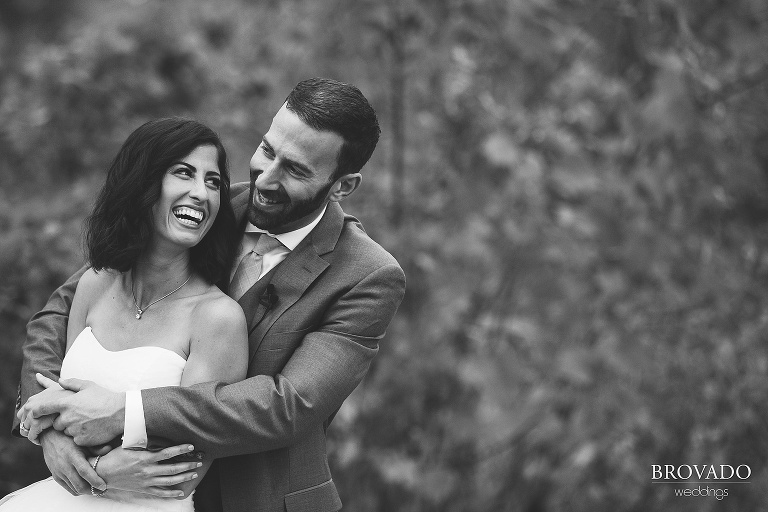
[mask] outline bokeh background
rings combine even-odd
[[[768,413],[768,4],[763,0],[216,0],[1,0],[0,19],[0,420],[0,496],[46,475],[40,450],[9,435],[26,323],[55,287],[82,264],[80,229],[109,162],[127,135],[142,122],[160,116],[188,114],[208,124],[224,136],[236,181],[246,179],[249,158],[289,90],[304,77],[325,76],[357,84],[377,108],[384,133],[360,189],[344,205],[405,267],[409,290],[368,377],[345,404],[329,431],[332,470],[347,511],[751,511],[764,509],[767,497]],[[731,486],[726,499],[674,497],[675,486],[651,484],[652,464],[749,464],[751,484]]]

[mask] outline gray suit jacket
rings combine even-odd
[[[401,301],[405,290],[405,275],[394,258],[366,235],[357,219],[344,214],[338,203],[330,203],[321,221],[290,255],[239,300],[246,314],[249,331],[249,364],[247,380],[228,385],[215,382],[186,387],[161,388],[142,391],[148,434],[175,442],[191,442],[208,457],[219,459],[196,491],[196,510],[249,511],[336,511],[342,506],[329,471],[325,446],[325,431],[340,405],[361,381],[378,349],[378,344]],[[20,389],[20,403],[39,390],[33,373],[58,374],[64,351],[67,313],[80,271],[55,292],[44,309],[29,322]],[[233,207],[241,218],[247,209],[248,184],[237,184],[232,187]]]

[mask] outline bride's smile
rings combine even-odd
[[[191,227],[199,227],[202,221],[205,216],[205,212],[192,206],[178,206],[173,209],[173,213],[181,223]]]

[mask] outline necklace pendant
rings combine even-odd
[[[135,318],[140,321],[143,312],[153,305],[163,300],[173,294],[177,292],[185,285],[191,280],[192,274],[190,273],[186,280],[179,286],[170,292],[155,300],[151,302],[143,309],[139,307],[138,302],[136,298],[132,282],[131,288],[134,304],[136,311]]]

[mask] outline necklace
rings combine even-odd
[[[136,313],[135,317],[137,320],[141,319],[142,314],[150,307],[160,301],[168,297],[174,293],[178,291],[185,285],[186,285],[193,275],[191,273],[188,278],[178,287],[170,292],[159,298],[151,302],[146,306],[142,310],[139,306],[135,296],[134,287],[134,281],[132,275],[132,292],[134,303],[136,309]]]

